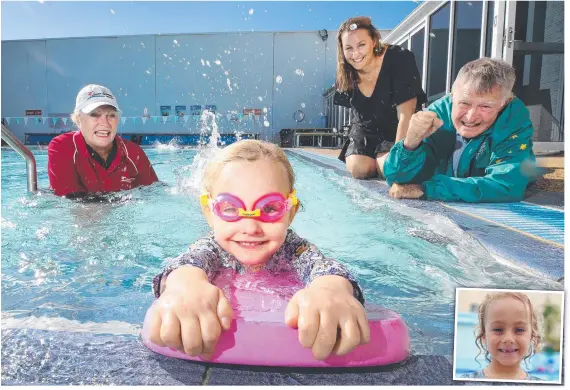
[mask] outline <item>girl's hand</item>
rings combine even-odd
[[[345,355],[359,345],[368,343],[370,338],[370,331],[364,308],[353,295],[353,288],[350,282],[342,277],[334,275],[325,275],[317,278],[306,288],[299,291],[293,296],[287,307],[285,314],[285,321],[288,326],[299,329],[299,342],[306,348],[311,348],[315,359],[322,360],[326,358],[332,353],[339,355]]]
[[[165,288],[161,295],[150,308],[149,333],[148,337],[150,341],[159,346],[167,346],[181,351],[191,356],[199,356],[206,360],[211,358],[222,330],[228,330],[231,324],[232,308],[221,290],[208,282],[206,274],[201,269],[190,266],[184,266],[172,272],[167,278]]]

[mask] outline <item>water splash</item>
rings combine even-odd
[[[158,141],[155,142],[154,145],[156,147],[157,151],[163,152],[168,151],[176,151],[180,150],[180,146],[178,145],[177,140],[176,138],[172,138],[167,144],[163,144]]]
[[[180,171],[176,172],[177,178],[177,182],[176,191],[180,193],[186,193],[194,195],[199,195],[202,190],[202,179],[206,168],[209,163],[217,154],[221,150],[218,146],[220,135],[216,121],[216,117],[214,113],[204,109],[200,119],[200,139],[198,148],[198,152],[189,166],[183,167]],[[186,172],[190,172],[189,176],[185,175]],[[206,137],[210,138],[206,143]]]

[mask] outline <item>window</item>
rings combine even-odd
[[[486,57],[491,57],[492,43],[493,37],[494,15],[494,1],[488,1],[487,18],[486,16],[487,22],[486,31],[485,54]]]
[[[405,41],[398,45],[399,46],[403,48],[408,49],[408,40],[405,40]]]
[[[411,50],[415,57],[416,64],[421,78],[422,77],[423,71],[423,64],[424,44],[424,40],[425,30],[426,29],[422,28],[411,36]]]
[[[427,92],[428,98],[428,104],[445,95],[446,91],[447,65],[449,33],[450,3],[448,2],[430,17],[429,43],[428,52]]]
[[[455,79],[461,67],[467,63],[480,57],[481,26],[482,20],[482,1],[462,1],[455,3],[454,37],[453,44],[452,69],[452,81]]]

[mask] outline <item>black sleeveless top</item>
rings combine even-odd
[[[417,97],[416,111],[421,110],[421,106],[427,99],[421,85],[421,79],[418,71],[413,53],[408,50],[395,45],[389,45],[386,50],[378,78],[371,97],[363,96],[355,80],[352,92],[336,92],[334,98],[335,104],[353,108],[351,120],[351,134],[362,131],[365,135],[378,137],[383,141],[394,142],[398,126],[397,105],[405,102],[413,97]]]

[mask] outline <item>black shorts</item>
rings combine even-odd
[[[380,137],[372,135],[364,135],[361,133],[356,133],[353,137],[352,133],[345,143],[338,158],[345,163],[347,157],[351,155],[364,155],[376,159],[377,153],[385,153],[389,152],[394,144],[394,142],[387,141]]]

